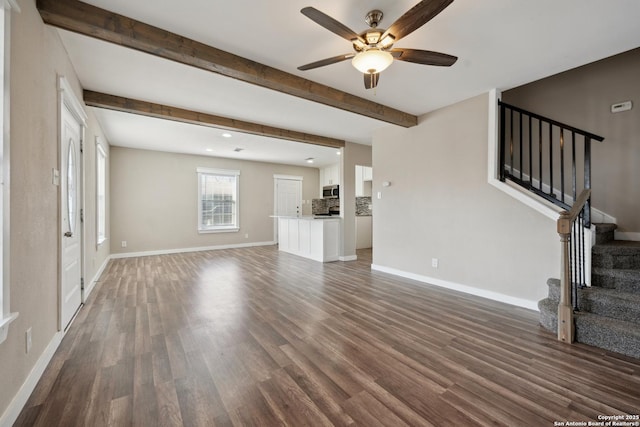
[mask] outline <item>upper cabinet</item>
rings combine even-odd
[[[340,185],[340,164],[336,162],[336,164],[320,169],[320,186],[322,187],[330,185]]]
[[[371,181],[373,180],[372,171],[372,167],[363,166],[362,168],[363,172],[363,181]]]
[[[372,167],[362,166],[356,165],[355,176],[356,181],[355,186],[355,193],[356,197],[371,196],[372,194]]]

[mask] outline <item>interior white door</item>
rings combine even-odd
[[[277,216],[298,216],[302,214],[302,181],[298,179],[275,178],[275,210],[274,214]],[[274,239],[278,241],[277,225],[279,221],[275,221],[276,227]]]
[[[278,206],[278,215],[289,216],[296,216],[301,214],[301,181],[291,180],[279,179],[277,184],[278,188]]]
[[[80,223],[81,191],[81,157],[80,149],[81,125],[64,105],[62,111],[62,119],[60,184],[61,230],[61,257],[60,312],[61,328],[66,329],[81,304],[81,281],[82,269],[81,265],[82,243],[82,227]]]

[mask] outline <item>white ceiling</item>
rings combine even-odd
[[[307,0],[303,2],[243,0],[225,1],[197,0],[84,0],[92,4],[282,70],[418,116],[495,88],[505,90],[640,46],[640,0],[456,0],[437,17],[399,42],[395,46],[438,51],[458,56],[458,62],[449,68],[431,67],[397,61],[382,73],[378,89],[365,91],[362,76],[348,61],[304,72],[296,70],[300,65],[351,51],[350,43],[316,24],[298,12],[302,7],[313,6],[358,32],[366,28],[363,18],[370,9],[381,9],[385,15],[380,26],[386,28],[418,0]],[[266,89],[66,31],[59,31],[72,62],[85,89],[142,100],[370,145],[374,130],[389,124]],[[327,148],[238,134],[223,140],[219,130],[102,110],[94,109],[111,145],[306,165],[304,158],[316,157],[315,167],[335,162],[336,150]],[[235,147],[246,148],[240,153],[232,152]]]

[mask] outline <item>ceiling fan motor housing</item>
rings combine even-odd
[[[365,17],[365,22],[369,25],[370,29],[366,30],[359,34],[360,38],[366,42],[365,46],[358,40],[353,45],[355,51],[358,52],[372,48],[377,48],[377,45],[380,41],[381,36],[385,31],[385,29],[379,29],[378,26],[381,21],[383,16],[383,12],[379,10],[371,10]],[[392,46],[390,45],[384,47],[385,50]]]
[[[373,10],[369,12],[368,12],[366,16],[365,17],[365,22],[372,28],[376,28],[381,21],[383,17],[383,12],[379,10]]]

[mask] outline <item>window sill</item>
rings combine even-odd
[[[8,333],[9,328],[9,324],[15,320],[18,316],[19,313],[10,313],[9,316],[4,318],[5,319],[0,320],[0,343],[4,342],[6,340]]]
[[[107,241],[108,240],[107,238],[103,238],[103,239],[97,241],[96,245],[97,249],[98,249],[104,245]]]
[[[225,228],[205,229],[199,229],[198,232],[200,234],[219,233],[223,233],[238,232],[240,228],[236,227],[228,227],[230,228]]]

